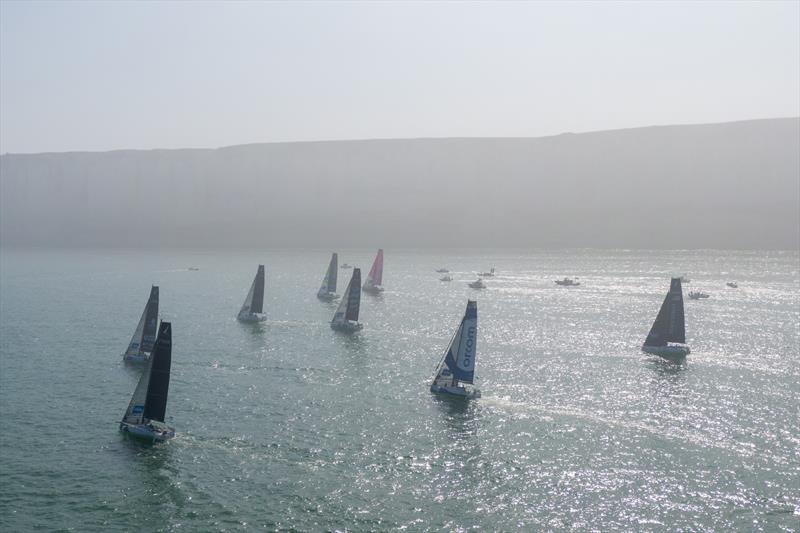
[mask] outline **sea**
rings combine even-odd
[[[385,250],[384,294],[362,296],[360,319],[365,329],[349,336],[329,327],[336,305],[316,298],[332,250],[32,250],[0,249],[0,530],[9,531],[800,531],[800,258],[797,251],[639,250]],[[153,284],[160,286],[160,315],[173,324],[172,370],[166,421],[178,431],[174,440],[154,445],[133,441],[117,429],[142,370],[121,361]],[[443,398],[428,392],[434,372],[470,298],[478,301],[476,375],[482,398],[471,401]],[[702,289],[710,298],[685,301],[687,341],[692,351],[682,365],[641,353],[641,346],[675,274],[688,277],[683,291]],[[235,320],[259,264],[266,264],[265,323],[244,325]],[[376,250],[339,250],[339,261],[368,271]],[[466,285],[493,266],[497,271],[482,291]],[[578,287],[557,287],[554,279],[577,277]],[[339,269],[340,294],[353,270]],[[450,268],[453,282],[440,282],[439,268]]]

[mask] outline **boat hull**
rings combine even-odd
[[[336,299],[340,296],[339,295],[334,293],[317,293],[317,298],[323,301],[331,301]]]
[[[642,346],[642,351],[649,354],[656,355],[669,360],[675,361],[684,359],[690,352],[689,346],[675,344],[677,345],[657,346],[648,346],[646,345]]]
[[[138,353],[140,354],[131,355],[123,354],[123,361],[127,363],[143,363],[147,361],[149,357],[147,353]]]
[[[363,329],[363,325],[359,323],[355,322],[337,323],[331,323],[331,328],[337,331],[351,333],[359,331]]]
[[[468,399],[476,399],[482,397],[479,389],[467,389],[461,386],[442,386],[433,384],[429,389],[433,393]]]
[[[383,292],[384,292],[384,288],[381,286],[370,286],[366,285],[362,287],[362,290],[367,293],[374,294],[379,294]]]
[[[242,315],[237,316],[237,320],[244,323],[253,323],[264,322],[266,319],[266,315],[255,313],[250,313]]]
[[[141,424],[137,425],[121,422],[119,427],[120,431],[130,436],[135,438],[152,442],[162,442],[170,439],[175,436],[175,429],[168,427],[164,430],[159,430],[148,424]]]

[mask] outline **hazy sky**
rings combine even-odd
[[[657,124],[696,123],[800,115],[800,2],[521,3],[335,3],[91,2],[19,2],[2,0],[0,10],[0,153],[135,148],[212,147],[253,142],[457,136],[534,136]]]

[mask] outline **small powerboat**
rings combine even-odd
[[[441,268],[436,270],[437,273],[449,273],[449,270],[445,268]]]
[[[448,274],[438,279],[441,281],[444,282],[449,282],[453,280],[453,278]]]
[[[738,288],[738,284],[734,281],[735,282],[727,282],[726,285],[730,288]]]
[[[698,290],[696,291],[690,291],[688,295],[690,299],[696,300],[701,299],[706,299],[710,297],[707,293],[703,293],[702,291]]]
[[[496,268],[492,267],[489,272],[487,272],[479,273],[478,276],[483,277],[494,277],[495,275],[495,269]]]
[[[338,268],[343,269],[349,269],[353,268],[352,266],[346,263],[344,263]]]
[[[562,286],[578,286],[581,284],[570,278],[565,277],[561,280],[556,280],[554,281],[557,285]]]
[[[468,283],[469,287],[476,289],[485,289],[486,285],[482,279],[478,278],[476,281]]]

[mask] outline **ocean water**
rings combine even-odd
[[[430,252],[386,250],[384,295],[362,297],[362,332],[348,337],[328,328],[335,306],[314,298],[330,256],[328,251],[171,252],[111,251],[3,251],[0,258],[0,527],[4,531],[237,531],[242,530],[345,531],[593,530],[662,531],[800,531],[800,259],[797,252],[633,251]],[[140,374],[120,361],[153,283],[160,286],[162,317],[173,322],[173,367],[167,418],[180,434],[168,443],[152,446],[127,439],[116,429]],[[477,298],[479,319],[477,373],[483,398],[470,402],[438,398],[427,391],[434,369],[470,298]],[[706,301],[686,301],[687,339],[693,350],[684,365],[668,364],[639,350],[668,288],[670,275],[682,273],[712,296]],[[234,319],[260,262],[267,268],[266,323],[245,326]],[[368,270],[374,250],[340,251],[340,260]],[[465,284],[493,265],[498,273],[481,292]],[[579,276],[580,287],[557,288],[554,278]],[[439,282],[438,267],[450,267],[454,282]],[[351,272],[340,269],[341,293]],[[740,289],[727,289],[724,282],[736,279]]]

